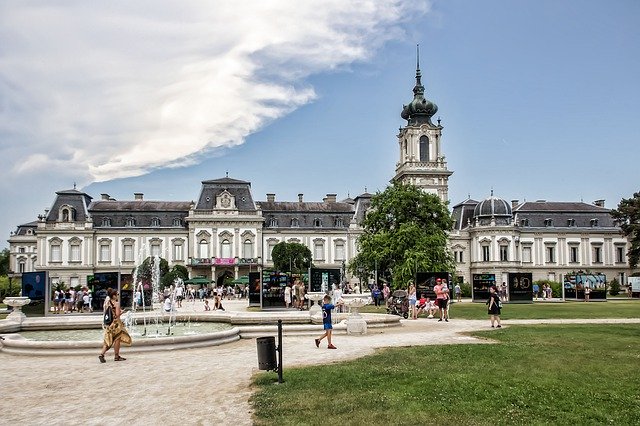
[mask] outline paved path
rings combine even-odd
[[[133,354],[124,362],[114,362],[110,351],[107,364],[99,364],[97,357],[59,356],[34,357],[0,354],[0,424],[133,425],[165,424],[230,425],[251,425],[251,411],[248,401],[251,394],[251,376],[257,371],[257,352],[254,338],[221,346],[168,352]],[[312,336],[285,336],[283,344],[284,367],[338,362],[367,355],[382,347],[439,344],[488,343],[460,333],[489,329],[487,320],[452,320],[448,323],[425,319],[403,321],[403,327],[370,330],[367,336],[336,335],[333,341],[339,350],[326,350],[326,342],[319,350],[315,347]],[[569,323],[640,323],[640,319],[630,320],[509,320],[506,324]],[[244,304],[229,303],[227,308],[243,309]]]

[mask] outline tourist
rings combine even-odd
[[[456,299],[456,302],[461,302],[461,286],[457,282],[455,286],[454,289],[454,291]]]
[[[410,280],[409,284],[408,297],[410,312],[411,319],[417,319],[416,312],[416,289],[413,283]]]
[[[164,304],[163,307],[165,312],[170,312],[173,310],[173,306],[172,301],[170,296],[166,296],[164,300]]]
[[[177,307],[182,307],[182,301],[184,298],[184,288],[182,285],[178,285],[175,289],[175,298],[177,302]]]
[[[391,295],[390,289],[387,283],[385,282],[383,285],[382,293],[383,299],[385,303],[385,307],[388,308],[388,304],[390,293]]]
[[[507,301],[507,286],[506,282],[503,282],[500,291],[500,296],[502,301],[505,302]]]
[[[539,285],[536,283],[534,283],[532,287],[533,293],[533,297],[534,295],[535,300],[538,300],[539,292]]]
[[[58,312],[59,314],[66,313],[65,298],[65,292],[63,288],[60,288],[58,292],[57,299]]]
[[[82,312],[89,312],[90,310],[90,297],[88,291],[85,291],[82,297],[82,303],[83,301],[82,308]]]
[[[380,307],[380,301],[382,294],[376,282],[375,284],[373,284],[371,292],[374,303],[374,306],[378,307],[379,305]]]
[[[315,339],[315,343],[316,347],[319,347],[321,340],[326,337],[328,342],[327,349],[337,349],[332,343],[332,325],[331,312],[335,307],[335,305],[331,304],[331,298],[329,295],[325,295],[323,299],[322,311],[323,315],[323,327],[325,331],[323,335]]]
[[[448,302],[448,288],[446,284],[446,280],[442,280],[441,278],[436,278],[436,284],[434,287],[434,291],[436,294],[436,301],[439,309],[440,317],[439,322],[444,320],[448,323],[448,308],[447,310]]]
[[[547,296],[547,284],[543,284],[542,288],[542,292],[543,300],[546,300]]]
[[[344,302],[343,297],[342,298],[343,293],[340,285],[336,283],[334,286],[332,303],[337,306],[337,312],[342,314],[343,310],[343,306],[342,302]]]
[[[222,305],[222,297],[221,293],[215,292],[213,294],[213,304],[214,302],[213,308],[214,310],[218,310],[218,309],[223,311],[225,310]]]
[[[589,286],[585,286],[584,292],[585,296],[585,302],[589,302],[590,298],[590,296],[591,290]]]
[[[361,292],[360,286],[357,282],[354,286],[354,290],[353,293],[358,294],[362,293]]]
[[[286,284],[284,290],[284,297],[285,307],[288,309],[290,307],[292,300],[292,290],[289,284]]]
[[[417,310],[416,317],[417,317],[428,308],[428,304],[429,300],[424,293],[423,294],[422,292],[421,297],[418,301],[416,306]]]
[[[209,303],[208,299],[205,299],[204,302],[204,310],[206,311],[210,311],[211,309],[209,305]]]
[[[114,361],[123,361],[126,359],[120,356],[120,348],[121,344],[130,345],[132,340],[120,318],[123,312],[120,306],[118,292],[110,287],[107,291],[107,297],[105,300],[103,308],[103,317],[106,316],[107,311],[111,309],[112,315],[112,323],[104,326],[104,341],[102,351],[99,357],[100,363],[106,363],[105,354],[112,346],[114,350]]]
[[[489,298],[486,303],[488,306],[488,314],[490,315],[491,327],[494,328],[495,321],[497,323],[497,328],[501,328],[501,322],[500,318],[501,310],[501,302],[496,290],[496,286],[491,286]]]

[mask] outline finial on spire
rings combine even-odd
[[[367,188],[365,185],[364,190],[366,194],[367,192]]]
[[[229,174],[228,170],[227,172],[226,170],[226,176],[228,179]]]
[[[491,188],[491,197],[495,196],[494,195],[494,191],[492,186]]]
[[[74,182],[73,185],[73,189],[76,190],[76,182]]]
[[[417,70],[418,72],[420,68],[419,59],[419,42],[417,45]]]

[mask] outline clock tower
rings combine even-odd
[[[417,186],[426,192],[438,195],[443,202],[448,202],[448,178],[453,172],[448,170],[444,155],[441,148],[442,127],[439,118],[436,125],[431,120],[438,110],[437,105],[424,97],[425,89],[421,82],[421,73],[419,63],[419,51],[417,53],[416,85],[413,89],[414,97],[409,104],[403,106],[401,117],[407,121],[407,125],[399,130],[398,138],[399,148],[399,161],[396,166],[396,173],[394,180]]]

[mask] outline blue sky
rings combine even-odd
[[[479,201],[493,192],[504,199],[592,202],[602,198],[610,208],[640,189],[638,121],[640,92],[640,3],[636,1],[464,1],[326,2],[320,7],[284,1],[246,3],[255,13],[240,15],[227,2],[183,2],[180,7],[160,2],[66,3],[0,3],[0,157],[10,160],[0,173],[0,227],[6,238],[17,224],[29,222],[51,205],[56,191],[73,187],[73,183],[97,199],[103,191],[118,199],[133,199],[133,192],[144,192],[145,199],[188,200],[197,198],[201,181],[225,176],[251,181],[255,200],[264,200],[266,192],[276,192],[276,200],[294,200],[303,192],[307,201],[320,200],[329,192],[341,198],[384,189],[393,174],[398,155],[396,133],[404,124],[399,112],[411,99],[415,76],[415,45],[419,42],[426,97],[437,104],[444,128],[442,148],[451,171],[450,196],[452,206],[470,196]]]

